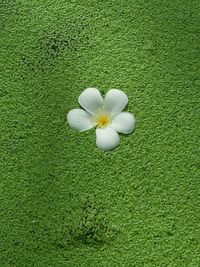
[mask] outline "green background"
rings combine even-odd
[[[105,1],[1,0],[0,5],[0,100],[1,113],[0,128],[1,159],[0,198],[0,266],[37,266],[64,266],[68,267],[87,266],[95,267],[118,266],[155,267],[162,266],[200,267],[199,246],[199,213],[200,165],[199,161],[200,109],[200,55],[199,51],[200,5],[199,0],[163,0]],[[78,107],[77,99],[82,90],[88,87],[98,87],[103,95],[111,88],[119,88],[127,93],[129,100],[128,110],[135,115],[137,122],[135,132],[128,136],[121,136],[120,146],[116,150],[106,153],[96,148],[94,129],[83,133],[79,133],[69,128],[66,122],[66,114],[73,108]]]

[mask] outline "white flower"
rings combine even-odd
[[[106,151],[111,150],[118,146],[119,142],[119,137],[118,133],[128,134],[132,132],[134,128],[135,124],[135,118],[131,113],[127,112],[122,112],[126,106],[128,102],[128,98],[126,94],[120,90],[114,89],[109,90],[105,96],[105,99],[103,99],[99,91],[95,88],[88,88],[83,91],[80,95],[78,99],[79,104],[85,109],[79,109],[79,108],[71,110],[67,115],[67,120],[69,124],[72,128],[81,132],[87,130],[91,128],[96,127],[96,143],[97,147]]]

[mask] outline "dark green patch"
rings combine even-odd
[[[44,57],[46,57],[46,59],[50,61],[55,59],[62,55],[64,52],[67,56],[67,54],[73,51],[75,46],[76,46],[73,42],[72,38],[69,36],[64,36],[66,35],[59,33],[61,32],[50,32],[48,33],[44,33],[44,35],[38,42],[38,46],[39,50]]]
[[[80,51],[84,49],[88,49],[88,37],[86,33],[86,27],[88,26],[80,22],[80,25],[63,25],[63,29],[65,26],[68,30],[64,30],[61,28],[56,31],[47,30],[41,33],[41,37],[37,37],[31,50],[26,52],[28,53],[22,56],[21,59],[20,64],[22,68],[25,67],[24,72],[25,70],[24,77],[26,77],[27,73],[34,76],[38,74],[43,74],[50,69],[60,62],[67,65],[70,65],[70,62],[76,59],[79,55]]]
[[[109,222],[104,213],[103,207],[101,205],[97,205],[94,201],[89,198],[84,202],[84,203],[81,210],[81,214],[80,219],[78,223],[74,225],[70,225],[68,228],[68,233],[71,242],[78,242],[89,245],[98,245],[107,244],[113,240],[116,236],[117,232],[117,228],[116,230],[115,227],[111,226]]]

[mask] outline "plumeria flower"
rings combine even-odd
[[[96,143],[97,147],[103,150],[108,151],[113,149],[118,146],[120,141],[118,133],[129,134],[134,130],[135,122],[135,118],[131,113],[127,112],[122,112],[126,106],[128,102],[128,98],[125,93],[118,89],[112,89],[107,92],[104,99],[102,97],[98,89],[94,88],[88,88],[83,91],[80,95],[78,99],[79,104],[81,105],[83,109],[77,108],[70,111],[67,115],[67,120],[71,128],[72,128],[81,132],[85,131],[94,127],[96,127]]]

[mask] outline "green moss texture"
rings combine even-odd
[[[45,0],[0,0],[0,106],[1,110],[0,133],[0,267],[55,267],[59,266],[68,267],[200,267],[199,245],[200,235],[200,115],[200,34],[200,2],[196,0],[146,0],[87,1]],[[120,146],[112,152],[103,152],[95,147],[95,129],[80,134],[72,129],[66,124],[66,114],[73,108],[78,107],[77,99],[82,90],[88,87],[98,87],[103,95],[111,88],[119,88],[126,92],[129,98],[128,111],[134,113],[137,121],[134,133],[127,136],[121,136]]]

